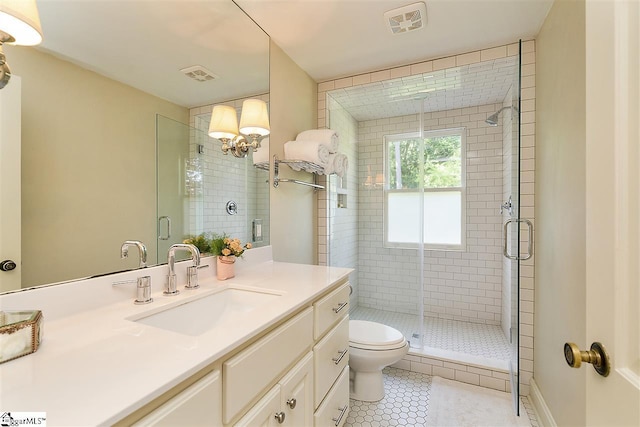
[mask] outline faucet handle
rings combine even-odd
[[[191,266],[187,268],[187,283],[185,286],[186,289],[195,289],[199,288],[198,279],[198,266]]]
[[[147,304],[153,302],[153,298],[151,296],[151,276],[141,276],[137,278],[137,297],[134,303],[138,305]]]

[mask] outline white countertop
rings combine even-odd
[[[243,269],[232,279],[223,282],[217,281],[212,268],[200,271],[200,288],[172,297],[162,296],[162,286],[154,284],[153,303],[146,305],[134,305],[131,291],[115,302],[110,301],[102,306],[94,302],[88,310],[76,310],[69,315],[56,315],[49,319],[44,309],[44,338],[39,350],[35,353],[0,365],[0,410],[46,412],[48,426],[88,426],[113,424],[156,398],[250,339],[310,302],[353,271],[348,269],[265,261]],[[130,321],[126,319],[163,306],[171,306],[197,295],[207,295],[226,287],[251,288],[278,291],[282,296],[250,312],[240,322],[226,323],[198,336],[189,336]],[[120,292],[109,283],[105,291]],[[5,303],[2,309],[17,309],[9,304]],[[38,307],[19,307],[23,309],[38,309]]]

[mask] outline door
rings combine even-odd
[[[0,270],[0,292],[21,288],[21,79],[17,76],[12,76],[10,83],[0,91],[0,196],[0,258],[1,265]]]
[[[607,349],[611,359],[611,371],[608,377],[603,377],[587,366],[586,395],[587,425],[640,425],[640,308],[640,226],[640,108],[640,68],[638,60],[640,56],[640,7],[638,2],[614,2],[586,1],[586,136],[586,177],[587,183],[586,220],[587,231],[586,308],[586,348],[593,342],[601,342]]]
[[[313,402],[313,353],[309,352],[280,382],[281,388],[281,398],[280,407],[285,416],[283,425],[292,427],[305,426],[311,426],[313,423],[313,413],[314,407]]]
[[[189,182],[194,163],[190,155],[190,127],[168,118],[157,115],[156,120],[157,190],[157,195],[158,263],[166,263],[168,250],[171,245],[182,242],[191,233],[190,219],[197,215],[191,215],[193,206],[197,204],[198,196],[197,192],[201,189],[202,182]],[[176,254],[176,260],[188,259],[188,253],[181,251]]]
[[[504,138],[503,143],[503,194],[504,202],[500,208],[503,224],[503,298],[507,299],[508,303],[503,314],[503,329],[504,324],[508,325],[505,331],[511,347],[509,367],[511,391],[515,414],[519,416],[520,376],[520,273],[521,261],[530,259],[532,255],[532,223],[527,219],[521,217],[521,192],[520,187],[521,155],[521,123],[520,119],[521,103],[521,73],[522,41],[520,41],[518,61],[512,75],[512,83],[508,94],[503,105],[502,122]]]

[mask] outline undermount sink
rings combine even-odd
[[[277,299],[282,294],[234,288],[229,288],[219,292],[197,299],[185,302],[176,306],[132,320],[136,322],[163,329],[191,336],[198,336],[230,320],[236,320],[241,321],[243,317],[253,310]]]

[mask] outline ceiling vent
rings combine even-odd
[[[406,6],[388,11],[384,13],[384,17],[389,26],[391,33],[396,34],[405,33],[423,28],[426,22],[426,4],[423,2],[418,2]]]
[[[212,80],[219,79],[219,77],[209,70],[201,66],[197,65],[189,67],[179,70],[187,76],[195,80],[200,82],[204,82]]]

